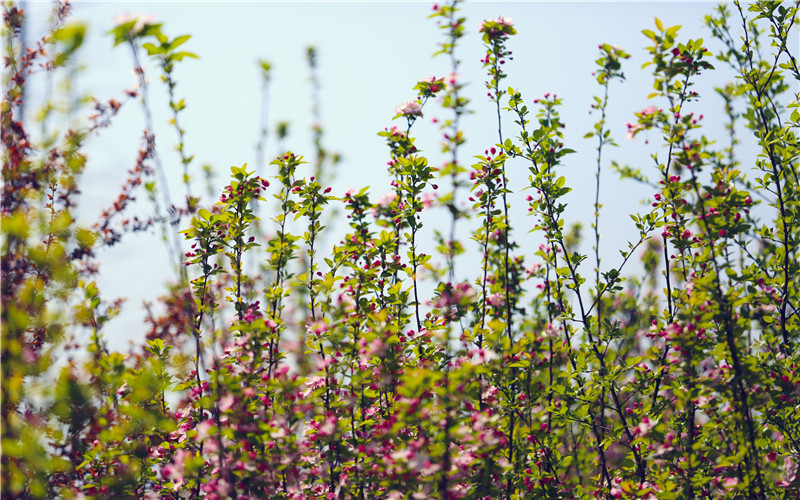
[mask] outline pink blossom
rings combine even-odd
[[[335,433],[337,426],[337,422],[338,420],[336,416],[328,416],[322,426],[319,428],[319,432],[318,434],[320,437],[333,435]]]
[[[326,382],[325,377],[321,376],[311,376],[306,382],[307,388],[300,395],[306,400],[312,393],[315,389],[320,388],[325,386]]]
[[[172,463],[168,464],[161,470],[164,477],[172,482],[174,491],[178,491],[184,482],[184,475],[185,469],[184,465],[185,459],[192,455],[187,451],[182,449],[177,451],[173,457]]]
[[[621,498],[624,492],[620,486],[621,481],[620,478],[613,478],[612,485],[608,493],[614,498]]]
[[[129,32],[129,36],[135,36],[141,33],[146,27],[154,24],[155,20],[155,16],[151,14],[148,15],[142,14],[133,15],[129,13],[123,13],[125,14],[113,18],[114,24],[118,26],[134,22],[134,23]]]
[[[706,405],[715,399],[715,396],[700,396],[694,400],[694,402],[697,406],[702,407]]]
[[[319,320],[306,327],[307,333],[312,333],[318,336],[328,331],[329,327],[327,323],[321,320]]]
[[[421,104],[417,101],[413,101],[409,100],[395,107],[395,112],[400,115],[409,116],[422,116],[422,108]]]
[[[638,131],[644,128],[643,125],[636,123],[637,124],[632,124],[628,123],[627,126],[628,130],[626,133],[626,139],[631,140],[633,140],[634,137]]]
[[[513,23],[510,17],[505,17],[499,16],[496,18],[490,19],[483,22],[479,24],[479,30],[483,31],[488,23],[496,23],[501,26],[506,26],[513,27]]]
[[[395,192],[391,191],[382,195],[376,202],[377,205],[383,207],[387,207],[395,200],[397,196]]]
[[[650,421],[649,417],[644,417],[641,422],[633,431],[637,436],[644,437],[657,425],[657,421]]]
[[[233,406],[234,400],[234,396],[229,393],[220,398],[219,405],[219,410],[223,412],[229,409]]]
[[[27,364],[32,364],[36,362],[37,358],[36,352],[28,347],[25,347],[22,351],[22,360]]]
[[[248,308],[245,313],[243,317],[243,321],[247,323],[251,323],[261,316],[261,312],[257,310],[255,311],[254,312],[252,308]]]
[[[493,294],[488,297],[487,298],[487,302],[491,305],[497,307],[498,307],[502,306],[505,302],[505,298],[502,294],[498,292]]]
[[[783,475],[781,480],[777,481],[777,485],[783,488],[789,488],[794,482],[797,479],[798,467],[797,463],[795,463],[791,456],[786,456],[782,467]]]
[[[369,353],[373,355],[381,356],[385,355],[387,349],[387,345],[380,339],[376,339],[370,343],[369,348]]]
[[[444,80],[440,77],[430,76],[420,81],[418,87],[421,91],[421,96],[429,97],[440,91],[444,86]]]
[[[196,425],[197,434],[195,437],[195,441],[199,443],[204,441],[211,435],[210,431],[214,424],[211,420],[205,420]]]
[[[460,75],[456,73],[451,72],[446,78],[446,83],[451,87],[455,87],[457,82],[460,77]]]
[[[723,486],[727,491],[727,489],[731,489],[736,486],[739,482],[738,478],[734,477],[726,477],[723,482]]]

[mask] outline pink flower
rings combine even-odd
[[[334,434],[337,428],[337,422],[338,420],[336,416],[328,416],[319,429],[318,436],[322,437],[325,436],[329,436]]]
[[[409,116],[422,116],[422,107],[420,103],[416,101],[411,101],[409,100],[395,107],[395,112],[400,115]]]
[[[637,124],[632,124],[628,123],[627,126],[628,130],[626,134],[626,139],[631,140],[633,140],[634,137],[638,131],[644,128],[643,125],[636,123]]]
[[[656,107],[651,105],[641,111],[642,116],[647,116],[653,114],[655,114],[658,110]]]
[[[184,463],[185,459],[190,457],[191,455],[188,451],[181,449],[174,455],[172,463],[168,464],[161,470],[164,477],[173,483],[173,490],[178,491],[184,483],[184,471],[185,473]]]
[[[195,441],[199,443],[204,441],[211,435],[210,430],[214,424],[211,420],[205,420],[196,425],[197,434],[195,437]]]
[[[130,28],[129,35],[131,36],[135,36],[139,34],[148,26],[155,24],[155,16],[151,14],[147,15],[141,14],[133,15],[129,13],[124,13],[123,15],[114,17],[113,22],[118,26],[127,24],[134,21],[134,25]]]
[[[385,355],[387,349],[387,345],[380,339],[376,339],[370,343],[369,348],[369,353],[373,355],[381,356]]]
[[[715,396],[700,396],[693,401],[696,405],[701,407],[707,405],[707,404],[715,399]]]
[[[415,89],[420,91],[420,97],[430,98],[445,87],[444,79],[440,77],[431,76],[419,81],[419,82],[415,87]]]
[[[388,207],[396,199],[397,195],[395,192],[391,191],[382,195],[376,202],[377,205],[383,207]]]
[[[726,477],[723,481],[723,486],[727,491],[727,489],[731,489],[737,485],[739,481],[738,478],[734,477]]]
[[[248,308],[246,311],[245,315],[243,317],[243,321],[249,323],[251,323],[261,316],[261,312],[257,310],[255,311],[254,312],[252,308]]]
[[[621,481],[620,478],[613,478],[612,485],[608,493],[614,498],[621,498],[624,492],[620,485]]]
[[[329,330],[328,324],[321,320],[319,320],[314,323],[306,327],[308,333],[312,333],[318,336],[321,335]]]
[[[502,294],[498,292],[493,294],[488,297],[487,298],[487,303],[493,306],[498,307],[502,306],[505,302],[505,298]]]
[[[486,25],[492,23],[496,23],[502,27],[505,26],[513,27],[513,23],[510,17],[505,17],[499,16],[496,18],[490,19],[483,22],[478,26],[483,31]]]
[[[446,80],[447,84],[451,87],[455,87],[457,82],[460,77],[460,75],[456,73],[451,73],[447,76]]]
[[[784,459],[784,463],[782,467],[783,474],[781,480],[777,481],[777,485],[783,488],[789,488],[794,482],[797,478],[798,466],[790,456],[786,456]]]
[[[326,382],[325,377],[321,376],[311,376],[306,382],[307,388],[300,394],[304,399],[308,398],[313,392],[314,390],[325,386]]]
[[[219,405],[219,411],[223,412],[229,409],[233,406],[235,399],[232,394],[227,394],[220,398]]]
[[[488,40],[504,40],[510,35],[516,34],[516,31],[510,18],[506,17],[498,17],[493,19],[489,19],[479,24],[479,32],[484,33]]]
[[[645,436],[657,425],[657,421],[651,422],[648,417],[644,417],[641,422],[633,431],[634,434],[641,437]]]

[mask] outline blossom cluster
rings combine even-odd
[[[798,8],[756,3],[752,22],[740,11],[744,26],[769,25],[777,54],[762,59],[757,37],[734,42],[724,5],[706,21],[740,78],[718,91],[728,103],[730,149],[721,152],[692,106],[701,97],[693,88],[699,74],[712,70],[702,39],[678,42],[678,26],[643,30],[652,59],[655,102],[639,110],[626,128],[629,140],[647,129],[664,142],[653,148],[653,174],[617,165],[620,174],[652,187],[649,203],[631,217],[636,236],[610,266],[601,257],[601,172],[618,130],[605,121],[628,54],[616,45],[600,44],[595,76],[601,92],[590,108],[600,116],[589,135],[597,154],[592,256],[583,254],[581,227],[569,225],[569,144],[558,93],[529,100],[520,89],[501,88],[515,24],[503,16],[481,22],[488,95],[497,113],[498,138],[475,150],[472,165],[462,164],[467,142],[457,120],[470,111],[455,52],[464,24],[456,0],[433,8],[446,37],[442,53],[451,56],[448,77],[427,77],[414,85],[411,99],[394,108],[399,123],[377,133],[387,146],[388,192],[375,197],[368,187],[332,194],[321,121],[313,121],[316,161],[282,150],[267,165],[231,167],[229,180],[212,203],[202,203],[191,191],[171,65],[185,56],[173,50],[189,37],[167,38],[153,18],[122,17],[110,35],[160,62],[186,178],[186,206],[170,205],[151,126],[116,199],[89,229],[75,218],[85,137],[101,133],[128,98],[97,104],[88,129],[70,132],[45,148],[31,138],[22,119],[23,85],[33,64],[46,56],[55,37],[46,37],[30,51],[8,51],[11,74],[4,87],[2,226],[2,498],[338,499],[349,498],[606,498],[797,498],[800,489],[798,336],[799,330],[796,117],[780,106],[796,68],[780,59]],[[176,268],[173,285],[148,311],[146,339],[123,354],[106,343],[122,301],[105,297],[97,283],[97,248],[125,243],[131,227],[160,229]],[[444,164],[416,146],[417,120],[436,103],[442,104]],[[739,163],[746,146],[734,136],[740,117],[753,130],[757,149],[752,166]],[[4,17],[9,42],[17,43],[23,12],[10,5]],[[450,216],[450,227],[434,227],[435,249],[422,230],[439,210]],[[144,189],[156,216],[129,215],[140,189]],[[505,172],[525,167],[529,184],[517,187]],[[516,221],[508,206],[525,202],[530,222]],[[517,238],[523,228],[541,239],[528,249]],[[68,10],[63,4],[54,14],[61,27]],[[146,83],[139,59],[134,60],[142,86]],[[336,235],[332,211],[345,227]]]

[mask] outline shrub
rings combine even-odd
[[[34,144],[21,119],[25,80],[39,76],[38,63],[55,72],[81,45],[86,28],[66,22],[68,3],[56,7],[53,30],[26,52],[15,50],[24,13],[13,3],[4,7],[6,57],[2,117],[2,489],[4,497],[187,498],[797,498],[798,490],[798,296],[798,109],[797,60],[788,41],[796,32],[798,3],[767,2],[719,7],[704,20],[722,49],[714,57],[702,40],[681,39],[678,26],[645,30],[655,103],[643,108],[627,128],[631,138],[648,131],[661,142],[650,171],[615,165],[622,176],[650,185],[655,192],[645,212],[631,215],[639,237],[622,249],[618,265],[606,269],[600,262],[600,174],[608,148],[616,145],[606,122],[610,88],[624,78],[625,50],[600,44],[595,75],[599,94],[590,107],[600,117],[586,137],[596,141],[596,195],[591,223],[594,255],[581,255],[577,232],[565,227],[567,181],[561,166],[572,150],[564,144],[561,98],[550,94],[533,99],[502,85],[516,30],[510,18],[498,17],[481,23],[487,96],[495,104],[499,134],[470,167],[461,162],[466,149],[460,120],[469,109],[455,56],[465,23],[456,0],[432,10],[445,37],[440,52],[450,60],[452,76],[421,80],[410,100],[396,107],[398,124],[379,133],[390,151],[391,194],[375,201],[364,188],[336,197],[327,185],[336,156],[323,149],[321,128],[316,129],[312,177],[302,155],[288,151],[271,161],[269,179],[236,165],[217,203],[207,207],[189,188],[191,157],[186,150],[174,66],[195,55],[182,49],[190,36],[168,37],[151,18],[123,18],[111,33],[116,44],[131,46],[140,86],[95,107],[89,126]],[[108,349],[106,325],[122,305],[104,299],[93,278],[98,271],[97,248],[124,243],[131,232],[161,229],[178,272],[160,313],[151,315],[145,341],[124,354]],[[75,220],[86,137],[100,133],[122,107],[139,96],[148,119],[139,157],[118,197],[92,227],[81,227]],[[177,137],[185,190],[183,201],[173,205],[155,142],[139,48],[158,61]],[[724,100],[731,145],[720,147],[703,133],[704,116],[693,115],[698,75],[715,71],[712,63],[732,66],[738,78],[715,89]],[[451,114],[441,125],[446,163],[435,168],[415,145],[414,126],[434,98]],[[433,204],[448,209],[450,226],[436,231],[440,267],[420,242],[420,230]],[[345,211],[347,226],[328,255],[319,252],[333,206]],[[760,151],[753,164],[740,165],[735,130],[740,122],[752,133]],[[466,232],[479,250],[479,266],[466,282],[456,278]],[[523,187],[533,223],[512,225],[508,204]],[[535,253],[520,248],[511,229],[539,231],[544,242]],[[129,204],[144,189],[157,215],[131,218]],[[510,186],[506,169],[511,164],[530,170],[528,186]],[[268,189],[278,202],[267,224],[262,221]],[[91,334],[86,349],[73,341],[76,331]],[[502,129],[502,114],[513,116],[515,130]],[[315,71],[317,53],[311,48],[307,61]],[[628,269],[630,260],[641,259],[641,271]],[[434,203],[428,194],[449,185]],[[267,83],[270,65],[260,63]]]

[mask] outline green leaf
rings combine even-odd
[[[164,53],[163,49],[161,47],[149,42],[142,44],[142,48],[144,48],[150,56],[151,56]]]
[[[170,42],[168,47],[167,48],[168,51],[171,51],[175,49],[187,41],[191,38],[191,35],[183,35],[177,37]]]
[[[187,57],[195,59],[200,59],[198,58],[200,57],[193,53],[183,51],[185,52],[181,52],[174,54],[171,55],[171,58],[178,61],[182,61],[185,57]]]

